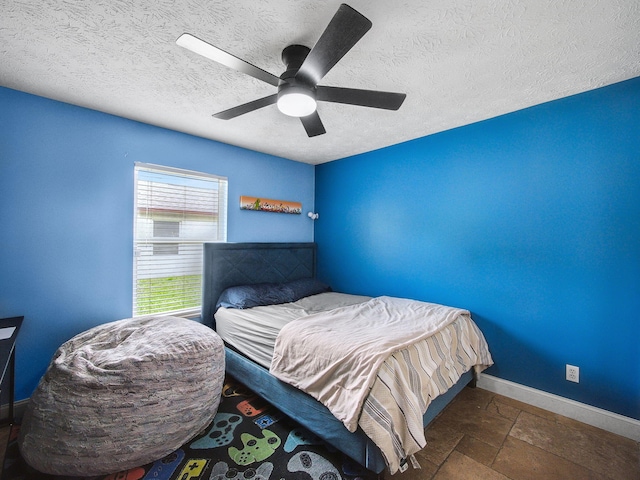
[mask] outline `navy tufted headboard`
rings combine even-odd
[[[305,278],[314,278],[316,271],[316,243],[204,243],[202,319],[203,323],[215,328],[214,314],[217,301],[221,293],[227,288],[231,286],[261,283],[280,283]]]

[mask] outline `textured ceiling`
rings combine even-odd
[[[278,76],[285,70],[280,58],[283,47],[296,42],[312,47],[338,8],[340,1],[262,0],[9,0],[0,3],[0,85],[219,141],[299,161],[316,164],[388,146],[627,79],[640,76],[640,2],[633,0],[434,0],[381,1],[352,0],[348,4],[373,21],[373,27],[322,80],[323,85],[403,92],[408,96],[398,112],[339,104],[320,103],[318,110],[328,133],[309,139],[298,119],[285,116],[273,105],[231,120],[215,120],[211,114],[276,92],[274,87],[215,63],[177,46],[174,40],[186,31]]]

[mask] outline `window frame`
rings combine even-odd
[[[147,163],[135,162],[134,169],[133,263],[132,300],[132,317],[141,317],[157,315],[168,315],[192,318],[201,315],[202,281],[202,244],[206,242],[227,242],[228,201],[228,178],[220,175]],[[139,205],[143,199],[140,192],[141,181],[139,173],[143,171],[158,174],[161,181],[163,175],[167,175],[166,182],[157,181],[156,184],[171,185],[181,186],[180,182],[184,182],[186,200],[189,185],[195,190],[202,188],[188,183],[205,182],[212,182],[218,185],[210,190],[217,190],[216,198],[211,205],[212,218],[216,218],[212,226],[215,232],[212,238],[197,238],[181,237],[183,230],[183,221],[193,214],[188,208],[176,209],[172,214],[179,218],[182,214],[182,220],[166,220],[166,218],[153,218],[153,206],[148,206],[153,197],[148,197],[144,205]],[[140,280],[148,280],[152,278],[165,278],[192,277],[196,275],[200,276],[198,305],[168,310],[149,311],[154,307],[143,307],[152,303],[145,300],[152,296],[140,286]],[[175,274],[168,277],[149,277],[145,270],[154,260],[149,257],[179,257],[185,247],[192,251],[186,254],[184,259],[175,258],[171,260],[175,267]],[[174,221],[178,222],[178,237],[164,237],[154,241],[154,227],[152,223],[156,221]],[[153,245],[163,245],[176,244],[178,253],[172,255],[160,253],[162,248],[155,254]],[[184,275],[184,269],[193,268],[193,257],[200,254],[199,269],[197,273]],[[187,287],[191,301],[194,297],[193,277],[189,280],[184,278],[177,283],[188,283]],[[172,291],[171,301],[180,301],[180,295]],[[167,180],[177,177],[184,179],[172,184]],[[140,212],[146,208],[147,212],[141,215]],[[147,180],[151,185],[155,180]],[[186,266],[191,259],[190,267]],[[197,253],[197,245],[201,246]],[[187,220],[193,224],[193,219]],[[148,287],[148,292],[154,287]],[[147,226],[142,225],[146,220]],[[151,247],[151,254],[147,253]],[[158,258],[157,263],[162,261]]]

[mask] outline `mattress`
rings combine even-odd
[[[252,360],[268,369],[270,367],[277,335],[284,325],[296,319],[316,313],[367,301],[372,297],[332,292],[328,292],[302,298],[298,301],[284,304],[254,307],[249,309],[236,309],[220,307],[215,314],[216,326],[216,331],[225,342]]]

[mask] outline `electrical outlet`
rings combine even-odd
[[[572,382],[579,383],[579,367],[567,364],[566,367],[566,380]]]

